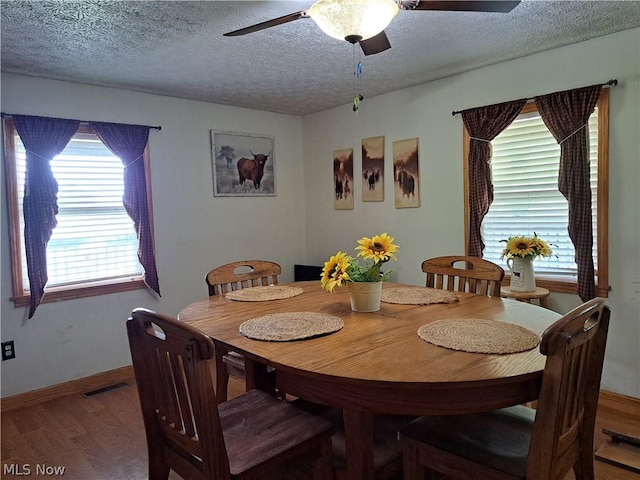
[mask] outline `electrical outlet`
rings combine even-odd
[[[15,358],[15,347],[13,339],[12,341],[2,342],[0,345],[1,345],[1,349],[2,361],[3,361]]]

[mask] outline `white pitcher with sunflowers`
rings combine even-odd
[[[533,260],[538,257],[550,257],[553,253],[549,245],[534,232],[534,237],[524,236],[513,236],[501,241],[506,242],[501,258],[507,257],[507,266],[510,272],[510,290],[520,292],[530,292],[536,290],[536,285],[533,264]]]
[[[510,271],[510,288],[512,291],[527,292],[535,291],[536,287],[534,271],[532,258],[512,257],[514,258],[508,258],[506,263]]]

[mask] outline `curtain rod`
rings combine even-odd
[[[161,131],[162,127],[160,126],[138,125],[134,124],[121,124],[124,125],[128,125],[135,126],[146,127],[160,131]],[[7,113],[3,112],[1,112],[1,116],[4,117],[12,118],[14,114]],[[77,120],[81,123],[89,124],[93,122],[94,121],[83,120]],[[116,122],[100,122],[103,123],[118,123]],[[65,119],[59,118],[63,120],[71,120],[69,119]],[[60,117],[48,117],[51,118],[58,118]],[[75,120],[77,119],[72,119]]]
[[[616,86],[618,83],[617,79],[612,79],[607,82],[602,84],[599,84],[604,88],[610,87],[612,86]],[[454,116],[463,112],[465,110],[462,110],[458,111],[452,111],[452,116]],[[534,101],[535,97],[531,97],[533,98],[526,98],[527,103]]]

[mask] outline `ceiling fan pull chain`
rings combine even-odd
[[[354,42],[352,45],[352,55],[354,67],[353,76],[353,93],[354,93],[352,109],[357,116],[359,108],[359,102],[358,98],[356,94],[357,90],[357,80],[359,79],[358,68],[358,63],[356,60],[356,45]]]
[[[360,103],[364,98],[362,94],[361,94],[354,96],[353,105],[353,110],[357,115],[357,113],[359,109],[359,105]]]
[[[359,108],[359,104],[364,98],[362,93],[356,94],[356,79],[358,82],[358,90],[362,91],[361,84],[361,80],[363,69],[360,52],[358,61],[355,65],[354,78],[354,91],[353,110],[357,115]],[[354,64],[355,62],[355,43],[354,45]]]

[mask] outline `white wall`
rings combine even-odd
[[[386,231],[395,237],[400,249],[395,267],[397,281],[423,285],[424,275],[420,269],[421,261],[432,256],[464,253],[462,149],[462,122],[460,116],[451,116],[452,111],[605,82],[616,77],[620,83],[610,91],[610,159],[609,268],[611,291],[607,301],[613,311],[602,388],[640,398],[640,213],[640,29],[635,29],[500,64],[373,98],[365,98],[356,117],[348,105],[305,117],[303,123],[307,219],[307,247],[310,262],[319,264],[338,250],[351,250],[359,237]],[[394,209],[392,173],[392,141],[419,137],[421,207],[412,209]],[[385,135],[385,201],[380,203],[361,202],[360,139]],[[334,210],[332,194],[332,150],[354,148],[355,206],[353,210]],[[551,294],[550,305],[563,314],[580,303],[578,296]]]
[[[6,208],[2,207],[1,266],[1,340],[15,339],[17,358],[2,363],[2,396],[8,396],[123,366],[130,362],[123,321],[134,307],[144,306],[175,315],[182,307],[206,294],[203,277],[209,267],[235,259],[270,258],[284,265],[283,281],[292,280],[293,263],[321,263],[338,250],[350,250],[358,238],[387,230],[401,247],[394,279],[419,285],[425,280],[419,266],[426,257],[464,252],[463,231],[462,129],[460,116],[451,117],[451,111],[618,79],[621,84],[611,90],[610,179],[610,303],[613,312],[603,384],[604,389],[640,398],[640,214],[640,29],[636,29],[364,100],[357,118],[349,105],[301,118],[145,94],[2,74],[2,112],[6,112],[163,126],[162,132],[151,131],[153,201],[158,268],[163,296],[159,301],[141,291],[41,305],[32,319],[26,320],[26,308],[15,309],[9,298],[11,294]],[[247,198],[214,198],[212,194],[209,129],[268,134],[276,137],[277,197]],[[385,202],[362,203],[360,183],[355,181],[356,207],[351,211],[333,210],[332,173],[332,150],[354,147],[358,179],[361,138],[385,135],[387,175]],[[395,210],[391,177],[391,141],[419,137],[421,208]],[[578,297],[553,294],[551,307],[563,313],[579,303]],[[2,202],[5,196],[2,178]]]
[[[32,319],[27,319],[27,308],[15,308],[10,300],[11,290],[5,187],[2,177],[1,292],[1,340],[15,340],[16,358],[2,363],[2,397],[8,396],[131,364],[124,323],[133,308],[143,306],[173,315],[186,305],[208,294],[203,277],[213,267],[230,261],[266,258],[282,264],[284,281],[293,281],[293,263],[305,263],[305,224],[301,118],[165,97],[12,75],[2,75],[2,112],[163,126],[162,131],[150,131],[151,167],[157,265],[162,296],[159,301],[145,290],[40,305]],[[213,197],[209,129],[271,135],[275,137],[276,197]]]

